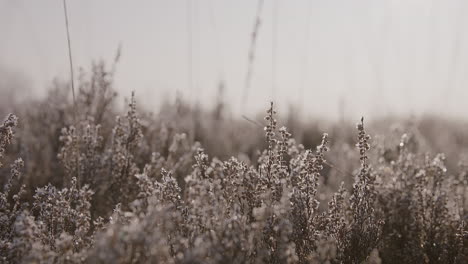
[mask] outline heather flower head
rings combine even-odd
[[[20,182],[21,172],[21,171],[24,166],[24,161],[20,158],[18,158],[11,166],[10,174],[11,176],[8,181],[6,185],[5,184],[4,193],[8,195],[12,188],[14,183],[16,183]]]
[[[282,139],[278,141],[278,157],[276,158],[279,162],[281,173],[287,173],[288,166],[286,160],[288,153],[289,145],[288,147],[289,142],[289,138],[290,139],[292,135],[287,130],[284,126],[279,129],[279,133],[281,138]]]
[[[208,162],[208,156],[205,154],[203,149],[201,148],[199,148],[196,153],[195,158],[196,164],[193,166],[199,170],[201,177],[205,178],[208,177],[207,173],[208,167],[209,169]]]
[[[0,168],[3,165],[1,161],[5,152],[6,148],[11,142],[13,138],[14,134],[13,128],[14,129],[17,125],[17,118],[14,114],[9,114],[8,116],[0,127]]]
[[[264,129],[265,131],[266,140],[268,145],[268,150],[271,151],[276,141],[274,138],[275,136],[275,132],[277,124],[277,120],[273,117],[276,113],[276,112],[273,107],[273,102],[271,102],[270,107],[267,111],[267,115],[264,119],[268,122]]]
[[[362,165],[365,170],[368,166],[367,162],[368,158],[366,154],[366,153],[370,148],[369,139],[370,141],[370,136],[365,132],[364,127],[364,117],[361,117],[361,122],[357,124],[358,134],[358,143],[355,145],[358,147],[360,155],[360,160]]]
[[[322,137],[321,143],[318,147],[317,145],[315,159],[313,163],[313,172],[316,173],[322,170],[325,162],[324,155],[328,150],[328,134],[326,133],[324,133]]]

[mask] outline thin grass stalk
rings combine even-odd
[[[67,7],[66,0],[63,0],[63,6],[64,10],[65,22],[67,37],[68,51],[69,59],[70,71],[71,87],[73,100],[73,104],[74,112],[73,110],[74,118],[74,122],[76,125],[76,115],[77,115],[76,111],[77,111],[75,94],[74,83],[74,71],[72,55],[71,47],[71,43],[69,29],[69,24]]]
[[[251,39],[248,56],[248,63],[244,89],[242,97],[241,106],[241,110],[245,109],[245,107],[248,97],[248,93],[250,88],[253,71],[253,65],[255,57],[256,45],[258,37],[260,27],[261,23],[261,14],[263,7],[264,0],[259,0],[258,2],[256,16],[252,33],[251,34]]]

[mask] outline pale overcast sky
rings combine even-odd
[[[468,96],[468,39],[467,0],[265,0],[261,15],[262,23],[259,31],[251,86],[245,108],[241,112],[253,112],[264,108],[272,97],[284,108],[289,102],[299,106],[303,101],[304,109],[311,115],[338,116],[341,101],[347,115],[354,119],[362,115],[373,116],[377,113],[418,113],[431,112],[453,115],[466,115]],[[88,67],[92,60],[101,58],[111,61],[120,43],[122,44],[122,58],[117,70],[116,87],[124,96],[134,89],[148,106],[158,107],[162,97],[175,95],[176,91],[207,104],[213,102],[219,79],[225,79],[227,100],[239,111],[247,70],[247,59],[258,2],[254,0],[150,0],[146,1],[112,0],[67,0],[74,65]],[[62,0],[0,0],[0,70],[23,73],[37,92],[44,90],[54,77],[68,78],[68,59]],[[190,95],[188,84],[188,18],[191,18],[193,87]],[[189,16],[188,7],[190,2],[192,7]],[[273,83],[277,92],[272,94]]]

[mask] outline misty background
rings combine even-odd
[[[67,1],[72,50],[76,77],[79,66],[88,69],[92,61],[102,59],[111,63],[120,45],[123,54],[117,68],[115,85],[121,96],[128,96],[133,89],[142,103],[150,109],[157,109],[166,98],[173,99],[178,93],[194,102],[209,106],[214,104],[220,82],[224,83],[224,96],[235,114],[252,113],[265,109],[269,100],[273,99],[285,110],[290,104],[302,109],[308,115],[334,119],[342,116],[355,120],[362,115],[373,118],[383,115],[430,114],[465,118],[468,79],[465,73],[468,63],[467,2],[463,0],[272,0],[264,1],[260,14],[261,24],[259,28],[252,67],[253,73],[246,100],[242,102],[248,66],[248,56],[259,3],[252,0],[181,0],[135,1],[109,0],[103,1],[82,0]],[[3,96],[15,93],[17,97],[40,96],[50,86],[54,78],[69,79],[68,53],[62,0],[29,1],[15,0],[0,0],[0,89]]]

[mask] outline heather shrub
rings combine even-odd
[[[409,263],[423,258],[429,263],[461,263],[466,260],[466,231],[462,231],[466,220],[465,208],[460,202],[466,198],[466,193],[458,188],[464,184],[457,177],[447,174],[444,155],[439,154],[434,157],[412,153],[409,147],[411,140],[411,136],[404,134],[399,147],[398,158],[382,168],[388,176],[388,181],[381,183],[381,192],[380,202],[386,221],[384,228],[385,236],[382,251],[384,257],[392,256],[391,261]]]

